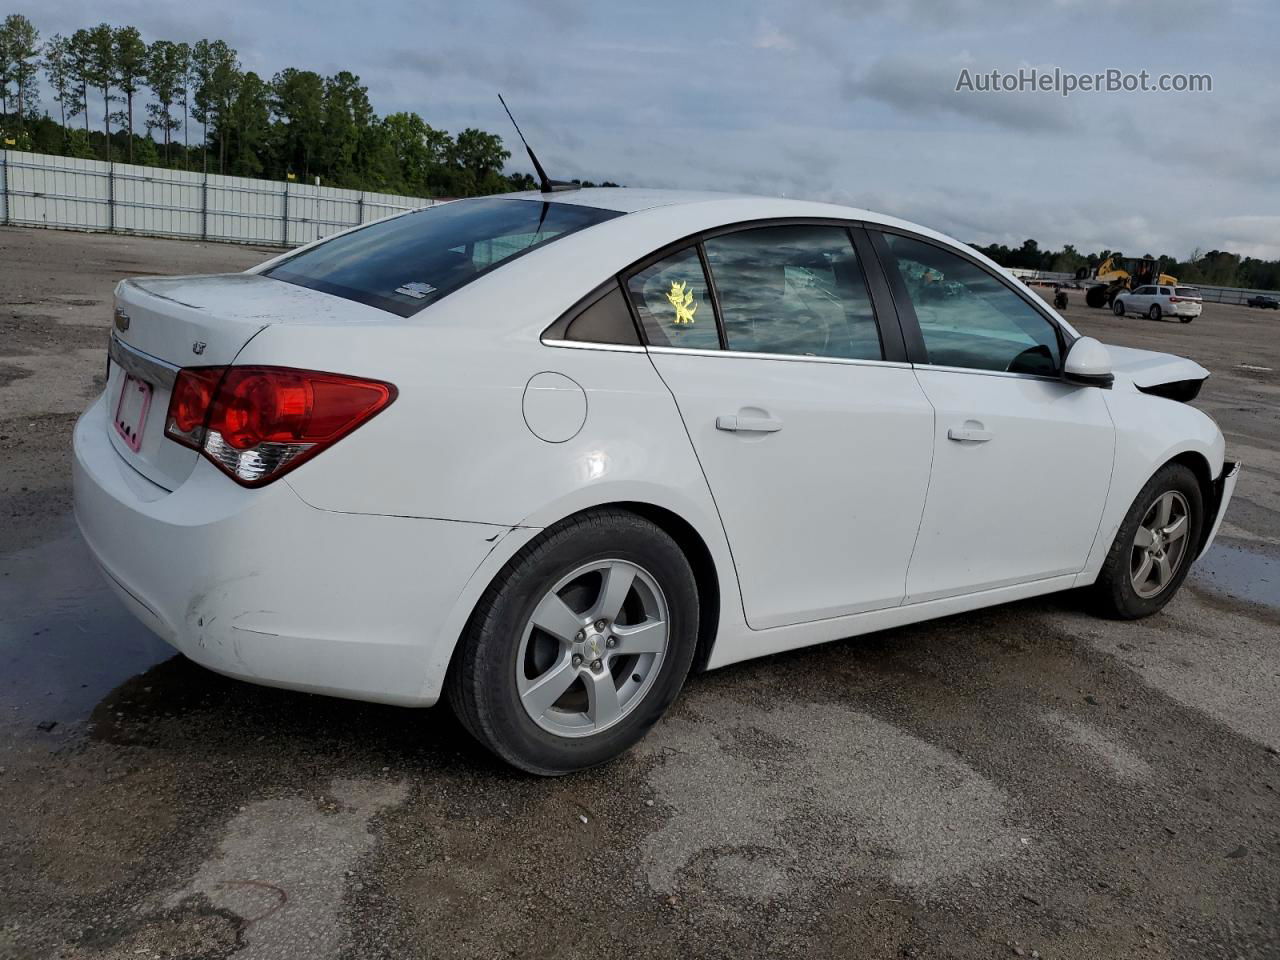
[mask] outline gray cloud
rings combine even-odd
[[[1075,117],[1071,102],[1052,94],[1011,92],[987,93],[956,89],[963,68],[973,74],[983,70],[967,62],[944,63],[931,59],[891,57],[877,60],[861,74],[846,76],[841,91],[850,99],[867,98],[884,104],[905,115],[928,117],[946,115],[990,123],[1020,131],[1066,130],[1074,126]]]

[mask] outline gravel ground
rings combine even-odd
[[[16,229],[0,231],[0,924],[0,958],[593,957],[1280,957],[1280,336],[1280,317],[1211,303],[1193,325],[1121,319],[1073,305],[1068,318],[1106,341],[1190,355],[1215,372],[1197,403],[1217,418],[1246,468],[1217,546],[1164,614],[1132,625],[1095,620],[1070,595],[1025,602],[727,668],[692,679],[670,716],[627,759],[588,774],[547,782],[512,773],[471,744],[445,709],[415,712],[251,687],[201,670],[147,635],[106,592],[69,520],[68,445],[73,418],[100,387],[111,287],[120,276],[241,269],[270,253],[232,246]]]

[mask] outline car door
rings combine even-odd
[[[745,617],[752,628],[764,629],[899,605],[904,595],[907,566],[926,497],[932,453],[933,411],[907,361],[895,320],[878,322],[862,261],[847,227],[828,224],[762,226],[711,236],[629,274],[626,285],[647,338],[652,361],[674,396],[719,510],[741,585]],[[882,276],[874,275],[883,302],[889,302]]]
[[[906,603],[919,602],[1074,574],[1084,566],[1098,528],[1110,480],[1114,449],[1114,429],[1101,388],[1071,385],[1060,378],[1065,344],[1057,325],[1006,279],[975,259],[923,238],[885,232],[875,239],[890,280],[916,376],[937,413],[932,476],[918,538],[908,572]]]
[[[1136,313],[1144,313],[1149,309],[1153,299],[1154,288],[1150,286],[1141,286],[1128,296],[1126,304],[1129,309]]]

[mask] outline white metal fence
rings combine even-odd
[[[196,173],[6,150],[0,152],[0,224],[129,233],[292,247],[400,211],[432,205],[431,199],[274,181]]]

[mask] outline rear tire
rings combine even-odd
[[[1170,601],[1186,577],[1199,545],[1204,518],[1203,495],[1195,474],[1184,464],[1170,463],[1161,468],[1142,489],[1120,526],[1097,580],[1092,588],[1097,613],[1116,619],[1136,619],[1156,613]],[[1169,506],[1169,514],[1162,516],[1164,505]]]
[[[1149,319],[1153,321],[1160,321],[1162,317],[1162,312],[1161,307],[1157,304],[1152,304],[1148,312]]]
[[[1117,298],[1113,303],[1112,307],[1114,315],[1118,317],[1123,317],[1125,314],[1125,308],[1123,300]]]
[[[1193,316],[1180,315],[1179,319],[1182,324],[1188,324],[1192,322],[1194,318]]]
[[[625,510],[592,511],[551,527],[509,561],[482,596],[459,643],[446,683],[450,703],[464,726],[483,745],[511,765],[535,775],[558,776],[604,763],[619,756],[642,738],[677,696],[689,671],[696,645],[699,610],[696,582],[688,560],[674,540],[652,522]]]

